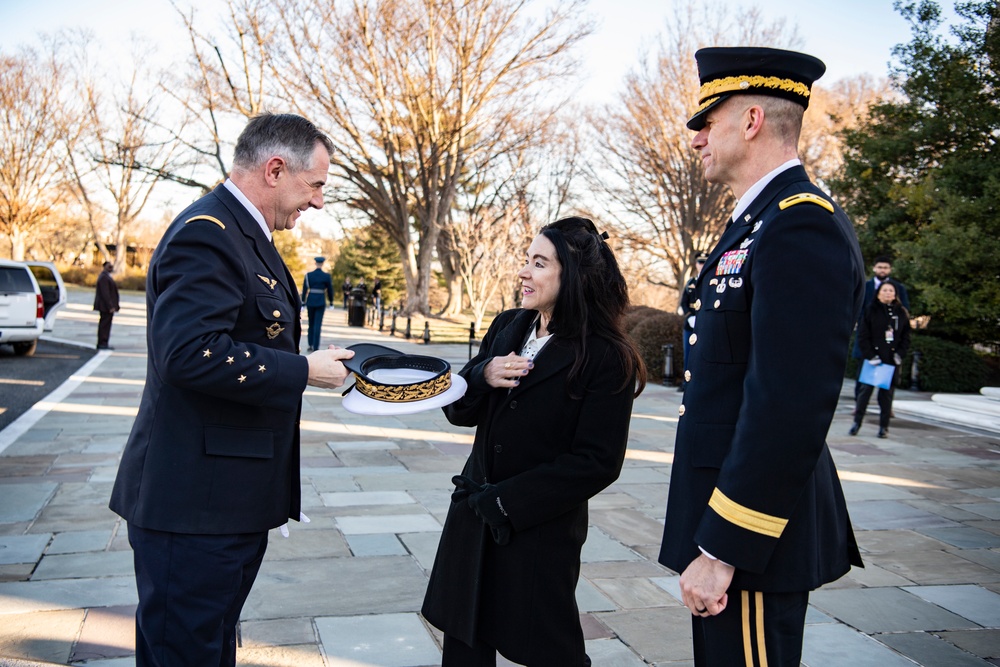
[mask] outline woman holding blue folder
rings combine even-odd
[[[909,314],[898,299],[895,286],[889,281],[883,281],[878,289],[875,297],[864,314],[857,331],[857,338],[865,363],[875,366],[886,364],[895,368],[889,388],[879,388],[878,401],[880,412],[878,438],[887,437],[895,384],[898,380],[899,368],[910,344],[910,333]],[[856,435],[860,428],[871,396],[875,388],[872,384],[861,384],[857,399],[854,423],[849,431],[850,435]]]

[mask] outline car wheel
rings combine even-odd
[[[37,347],[37,339],[29,342],[17,342],[12,344],[15,354],[19,356],[33,356]]]

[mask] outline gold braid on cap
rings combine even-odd
[[[376,400],[387,402],[411,402],[431,398],[447,391],[451,387],[450,371],[446,374],[420,383],[404,385],[394,385],[376,384],[365,380],[360,377],[356,377],[356,388],[364,395]]]
[[[713,96],[701,103],[695,113],[696,114],[702,111],[713,104],[718,100],[720,96]]]
[[[767,77],[759,76],[739,76],[716,79],[702,84],[699,93],[699,99],[704,100],[708,97],[718,96],[725,93],[762,88],[778,89],[796,94],[806,98],[810,97],[810,89],[806,84],[789,79],[771,76]]]
[[[402,355],[394,356],[386,355],[373,357],[364,361],[360,370],[355,372],[355,388],[367,397],[384,402],[411,402],[427,399],[442,394],[451,387],[451,378],[450,365],[446,360],[418,355]],[[436,374],[432,378],[419,382],[403,384],[389,384],[380,382],[370,377],[368,373],[384,369],[401,369],[420,370]]]

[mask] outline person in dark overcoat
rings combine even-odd
[[[326,350],[300,357],[300,303],[296,285],[272,242],[273,232],[293,228],[302,210],[322,207],[332,144],[311,122],[298,116],[265,114],[251,119],[237,141],[231,177],[183,211],[169,226],[153,254],[147,276],[147,373],[138,413],[124,449],[109,506],[127,522],[139,597],[136,613],[136,666],[141,667],[172,665],[235,666],[237,621],[264,557],[269,530],[300,518],[299,421],[302,394],[307,385],[331,388],[342,385],[348,373],[341,360],[354,356],[350,350]]]
[[[352,284],[349,278],[345,277],[341,287],[343,299],[343,306],[345,310],[348,308],[350,295],[353,288]]]
[[[303,281],[302,300],[307,312],[308,327],[307,334],[307,345],[310,352],[320,349],[321,329],[326,307],[334,303],[334,292],[331,277],[322,269],[326,258],[319,256],[314,259],[316,268],[306,274]]]
[[[909,349],[910,339],[909,313],[899,300],[896,286],[887,280],[880,285],[872,302],[865,311],[857,330],[857,339],[864,358],[872,364],[888,364],[895,367],[890,389],[879,388],[878,401],[880,411],[878,438],[887,438],[895,386],[898,379],[903,358]],[[874,390],[874,386],[858,382],[860,388],[856,402],[854,423],[849,431],[850,435],[856,435],[860,429],[869,401]]]
[[[910,303],[907,289],[902,283],[891,276],[893,266],[892,258],[887,255],[880,255],[874,258],[872,269],[873,276],[865,282],[862,307],[855,330],[855,337],[852,349],[852,356],[856,359],[864,359],[858,338],[858,329],[870,305],[875,299],[875,295],[881,285],[888,281],[895,287],[896,297],[904,309],[910,311]],[[864,385],[856,381],[854,394],[856,403],[861,390]],[[858,378],[863,367],[863,363],[859,363]]]
[[[694,664],[699,667],[799,666],[809,591],[842,576],[861,561],[836,468],[825,440],[843,385],[850,335],[861,305],[864,278],[862,258],[850,219],[828,196],[810,182],[796,155],[799,133],[812,82],[826,70],[822,62],[805,54],[767,48],[703,48],[696,53],[701,81],[700,108],[688,122],[708,182],[728,184],[738,203],[729,225],[710,254],[696,284],[698,315],[690,340],[689,380],[679,412],[660,563],[679,573],[682,600],[692,614]]]
[[[588,523],[587,501],[617,479],[624,459],[633,397],[645,386],[645,371],[638,353],[622,332],[621,319],[628,304],[627,288],[611,250],[589,219],[567,218],[545,226],[529,247],[527,263],[520,273],[524,308],[502,312],[489,328],[478,354],[459,373],[469,382],[466,396],[443,409],[452,424],[477,427],[473,450],[456,484],[422,609],[425,618],[445,633],[443,667],[480,667],[496,664],[496,653],[527,667],[589,666],[575,595]]]
[[[99,312],[99,319],[97,341],[97,350],[110,349],[109,340],[114,314],[120,310],[119,295],[118,287],[112,275],[113,267],[112,262],[104,262],[102,271],[99,275],[96,284],[95,299],[93,309]]]

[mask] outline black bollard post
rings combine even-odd
[[[913,359],[911,369],[911,376],[910,391],[919,391],[919,366],[922,356],[922,352],[916,349],[913,353]]]
[[[429,344],[431,340],[431,337],[429,323],[425,321],[424,331],[423,336],[423,340],[424,344]]]
[[[380,307],[378,310],[379,312],[379,330],[380,332],[384,331],[385,315],[385,309]]]
[[[412,318],[408,316],[407,321],[404,337],[407,340],[411,338],[411,320]]]
[[[469,329],[469,338],[468,359],[471,360],[473,348],[473,346],[475,339],[475,322],[471,322]]]
[[[397,330],[396,323],[397,314],[395,308],[392,309],[391,317],[390,336],[395,336]]]
[[[664,360],[663,383],[664,386],[672,386],[674,379],[674,371],[673,344],[666,344],[661,347],[664,353]]]

